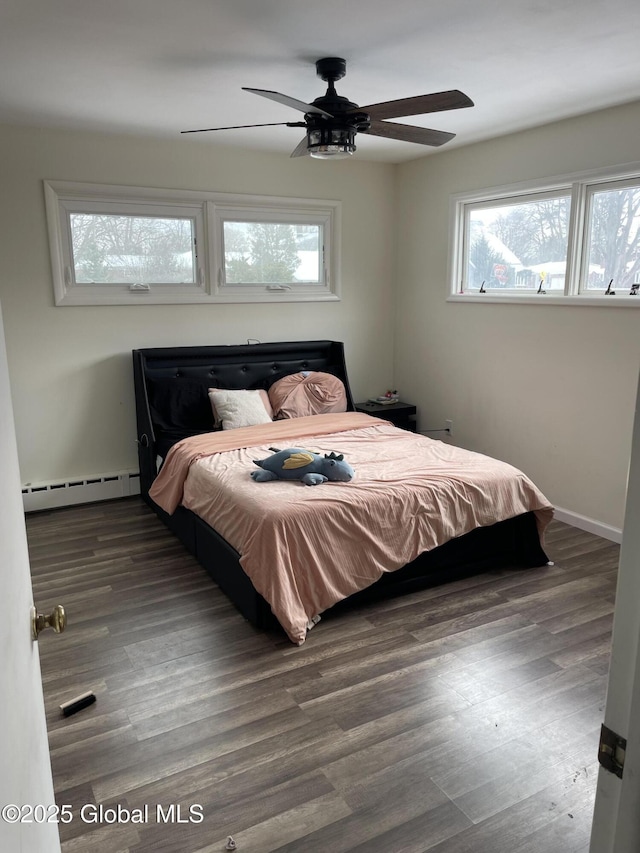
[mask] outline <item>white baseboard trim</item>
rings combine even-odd
[[[614,527],[599,521],[559,507],[554,507],[554,518],[558,520],[601,537],[620,544],[622,540],[622,529]]]
[[[29,483],[22,486],[23,507],[25,512],[43,510],[124,497],[140,493],[140,477],[137,471],[123,471],[110,474],[33,484]]]

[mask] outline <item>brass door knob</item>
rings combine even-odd
[[[57,605],[49,615],[37,613],[35,606],[31,608],[32,638],[37,641],[40,632],[47,628],[51,628],[57,633],[62,633],[66,626],[66,615],[63,605]]]

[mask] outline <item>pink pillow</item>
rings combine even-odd
[[[310,415],[337,412],[346,412],[347,402],[344,384],[340,379],[330,374],[317,371],[306,371],[285,376],[273,384],[269,390],[269,397],[275,419],[292,418]]]

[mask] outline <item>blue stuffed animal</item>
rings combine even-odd
[[[251,472],[251,477],[258,482],[263,482],[280,479],[285,480],[299,480],[306,485],[318,485],[329,480],[346,482],[351,480],[354,475],[354,470],[344,459],[342,454],[338,455],[334,453],[322,455],[298,448],[290,448],[276,452],[271,456],[262,460],[253,460],[260,470]]]

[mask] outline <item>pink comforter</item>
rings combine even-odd
[[[421,554],[477,527],[489,525],[534,510],[541,537],[554,512],[548,500],[522,472],[506,463],[398,429],[384,421],[359,412],[311,416],[194,437],[174,445],[149,495],[170,514],[181,503],[207,521],[239,552],[241,565],[294,643],[303,644],[309,623],[329,606],[376,581],[383,573],[400,568]],[[357,472],[351,483],[326,483],[312,488],[292,480],[257,483],[250,478],[254,460],[269,456],[271,447],[301,446],[315,452],[341,452]]]

